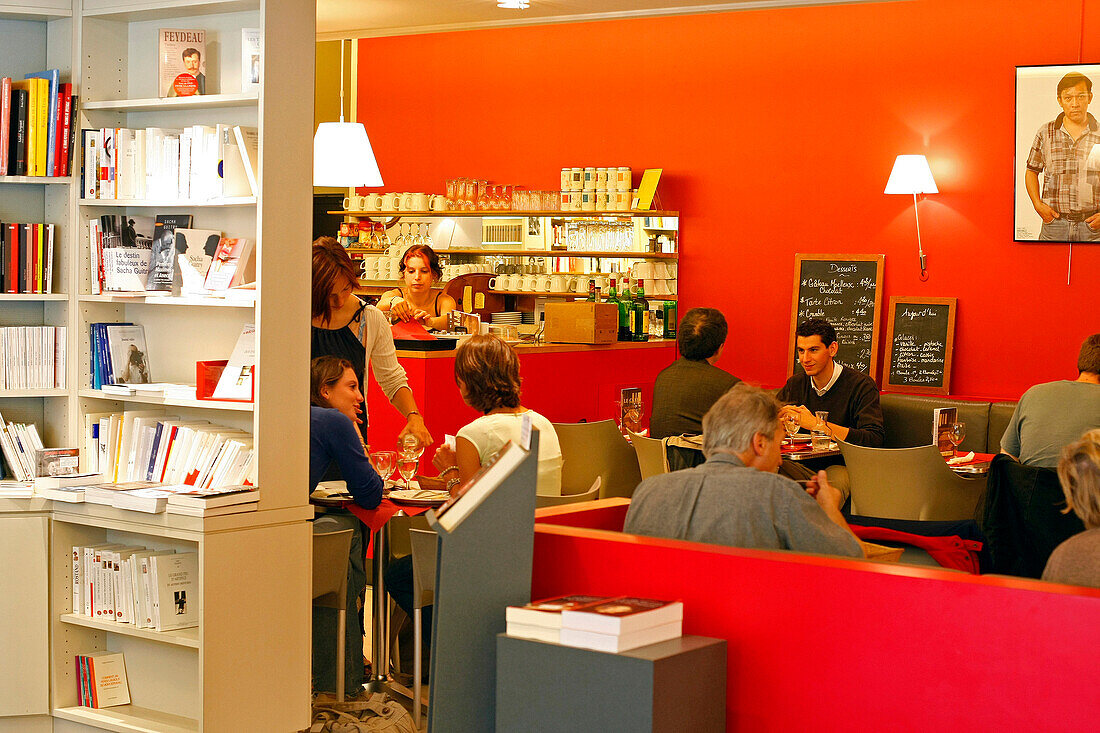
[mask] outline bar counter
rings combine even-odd
[[[642,424],[648,424],[654,381],[657,373],[677,358],[676,341],[669,339],[652,339],[647,342],[617,342],[605,345],[565,344],[519,345],[515,347],[521,361],[522,404],[554,422],[576,422],[618,418],[621,389],[636,387],[642,390],[644,409]],[[436,443],[478,417],[479,413],[463,403],[454,380],[454,351],[397,351],[398,359],[408,374],[409,385]],[[402,417],[388,402],[372,376],[368,376],[367,400],[370,421],[368,439],[373,448],[391,448],[404,424]],[[421,471],[430,472],[430,450],[422,462]]]

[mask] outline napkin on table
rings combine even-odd
[[[975,455],[973,451],[946,460],[949,465],[955,465],[964,463],[969,462],[973,460]]]

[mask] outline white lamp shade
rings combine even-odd
[[[365,127],[360,123],[326,122],[319,124],[314,140],[314,154],[313,185],[337,187],[378,187],[384,185]]]
[[[884,194],[918,194],[939,193],[925,155],[898,155],[885,188]]]

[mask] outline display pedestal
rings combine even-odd
[[[538,430],[532,430],[529,453],[451,532],[441,527],[433,511],[428,514],[430,526],[440,535],[432,626],[428,727],[433,733],[490,731],[494,730],[495,681],[495,636],[505,630],[505,608],[510,605],[524,605],[530,601],[538,445]]]
[[[497,680],[496,731],[512,731],[610,731],[692,733],[725,731],[726,640],[688,636],[615,654],[502,635],[497,636]]]

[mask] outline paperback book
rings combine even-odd
[[[175,257],[176,252],[175,235],[176,230],[190,227],[192,222],[192,214],[159,214],[155,218],[151,248],[150,266],[145,288],[150,291],[171,291],[174,283]]]
[[[130,698],[123,653],[102,653],[98,654],[76,656],[77,675],[79,680],[78,693],[78,701],[80,705],[97,709],[130,703]]]
[[[186,294],[202,294],[206,293],[204,285],[206,277],[223,235],[220,231],[185,228],[177,228],[175,232],[175,248],[181,276],[181,290]]]
[[[957,420],[957,408],[952,407],[933,409],[933,443],[945,458],[953,458],[955,447],[951,440],[952,426]]]
[[[262,31],[258,28],[242,28],[241,75],[242,73],[241,92],[257,92],[261,89],[262,57]]]
[[[206,77],[206,31],[199,29],[160,29],[158,37],[159,89],[159,97],[182,97],[207,94]]]
[[[105,330],[111,365],[111,380],[106,384],[130,384],[151,382],[148,354],[143,325],[108,325]]]

